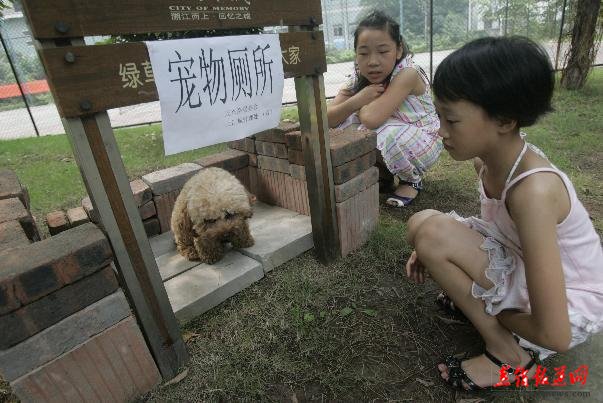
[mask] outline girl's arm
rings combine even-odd
[[[517,228],[524,258],[526,279],[531,309],[531,313],[521,313],[510,311],[503,311],[497,317],[503,326],[536,344],[555,351],[562,352],[567,350],[571,339],[571,335],[564,276],[557,239],[557,225],[569,212],[569,200],[566,189],[559,177],[554,174],[541,173],[529,176],[516,185],[508,199],[508,208]]]
[[[328,124],[330,128],[334,128],[340,124],[352,114],[381,95],[384,91],[384,87],[380,84],[368,85],[356,94],[352,94],[350,90],[344,89],[340,90],[334,100],[327,105],[327,110]]]
[[[406,68],[399,72],[390,83],[383,94],[373,101],[361,108],[359,114],[360,121],[369,129],[374,129],[380,126],[397,110],[410,93],[422,93],[416,89],[423,83],[417,71],[412,68]]]

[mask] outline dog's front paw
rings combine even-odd
[[[181,247],[179,245],[178,250],[181,255],[188,260],[192,261],[196,261],[199,260],[199,256],[196,250],[193,246],[189,246]]]

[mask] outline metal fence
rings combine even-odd
[[[414,54],[415,61],[425,69],[431,76],[443,58],[469,40],[484,36],[523,35],[536,40],[546,48],[556,69],[563,68],[565,50],[569,42],[570,26],[576,0],[381,0],[322,0],[324,34],[328,69],[324,76],[326,97],[334,97],[353,70],[353,34],[359,20],[374,9],[381,9],[401,23],[402,34]],[[43,70],[33,46],[25,18],[17,0],[13,9],[5,10],[0,23],[0,32],[2,47],[0,51],[0,139],[6,139],[63,133],[64,130],[44,76]],[[110,110],[109,115],[114,128],[161,121],[159,102],[143,104]],[[295,91],[293,79],[285,79],[283,104],[295,103]],[[599,50],[595,64],[603,64],[603,52]],[[87,43],[92,44],[107,38],[85,38]]]

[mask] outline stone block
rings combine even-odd
[[[146,203],[138,208],[141,219],[144,220],[148,219],[157,215],[157,211],[153,200],[151,200]]]
[[[358,158],[341,165],[333,167],[333,175],[334,183],[338,185],[348,181],[375,165],[376,161],[377,151],[374,150]]]
[[[265,170],[275,171],[289,174],[289,162],[287,159],[283,159],[271,157],[260,155],[258,155],[258,168]]]
[[[276,143],[281,143],[286,144],[287,141],[285,137],[285,134],[299,129],[299,123],[294,123],[282,122],[275,128],[269,129],[256,134],[255,135],[255,140],[260,141]]]
[[[164,194],[180,190],[189,179],[201,169],[200,165],[193,163],[184,163],[179,165],[150,173],[142,177],[142,179],[151,189],[155,197]]]
[[[131,315],[130,307],[122,291],[118,291],[69,316],[28,339],[6,350],[0,351],[0,372],[5,380],[12,381],[30,372],[67,352]]]
[[[170,230],[171,215],[176,200],[180,192],[181,188],[180,189],[154,197],[154,202],[156,207],[157,213],[157,217],[159,220],[162,233]]]
[[[173,234],[170,230],[159,235],[153,237],[149,239],[150,245],[154,255],[156,258],[162,255],[170,252],[175,250],[176,246],[174,240]]]
[[[288,157],[287,148],[285,144],[281,143],[277,143],[258,141],[256,139],[256,150],[257,154],[278,158],[286,159]]]
[[[286,133],[285,138],[286,136],[286,143],[288,148],[301,151],[303,149],[302,146],[302,136],[300,131],[291,131],[293,132]]]
[[[135,202],[138,207],[143,205],[152,199],[153,195],[150,187],[141,179],[137,179],[129,183],[130,185]]]
[[[172,242],[170,250],[160,256],[156,257],[156,261],[160,272],[161,277],[164,282],[169,280],[192,268],[201,264],[199,261],[190,261],[185,258],[178,252],[174,243]],[[171,231],[165,234],[171,234],[173,238],[173,234]]]
[[[229,145],[230,148],[242,151],[253,154],[256,153],[255,146],[255,141],[253,138],[247,137],[246,138],[230,142]]]
[[[94,225],[89,223],[74,228],[52,237],[30,245],[26,245],[0,252],[0,283],[13,290],[16,301],[4,301],[0,297],[0,314],[5,314],[20,306],[29,304],[63,287],[91,274],[108,265],[112,260],[112,253],[109,243],[102,232]]]
[[[356,195],[375,183],[379,181],[379,170],[377,167],[373,166],[359,175],[346,182],[339,185],[335,185],[335,199],[337,203],[342,202]]]
[[[249,163],[249,158],[247,153],[236,149],[230,149],[219,153],[203,157],[195,161],[195,163],[205,168],[210,167],[217,167],[232,172],[247,167]]]
[[[330,137],[331,163],[333,167],[339,166],[356,159],[376,149],[377,136],[375,132],[367,130],[363,130],[347,131],[343,132],[338,130],[330,130]]]
[[[40,240],[39,232],[35,222],[30,212],[25,207],[23,203],[19,198],[14,197],[0,200],[0,224],[9,221],[17,220],[20,224],[29,239],[35,242],[36,241]]]
[[[47,214],[46,218],[46,222],[49,230],[50,235],[55,235],[64,231],[70,228],[71,226],[67,216],[63,210],[57,210],[59,211],[54,211]]]
[[[178,320],[182,322],[188,321],[209,310],[262,278],[264,274],[260,263],[235,251],[230,251],[219,261],[213,265],[199,264],[172,278],[164,283],[172,308]]]
[[[260,203],[254,205],[254,214],[249,222],[250,230],[255,242],[253,247],[238,250],[244,254],[261,262],[265,273],[306,251],[313,247],[312,229],[310,217],[285,209]]]
[[[86,212],[83,207],[72,208],[67,210],[67,218],[71,227],[75,227],[86,223],[90,221]]]
[[[113,401],[120,402],[135,401],[159,383],[161,379],[159,372],[147,347],[134,317],[130,316],[125,319],[54,360],[12,382],[11,386],[16,394],[23,402],[38,401]]]
[[[107,267],[74,283],[68,285],[46,296],[16,310],[0,317],[0,328],[4,329],[0,336],[0,349],[6,349],[34,335],[76,312],[112,293],[119,287],[112,267]]]
[[[88,196],[83,199],[81,204],[89,218],[91,222],[96,223],[96,224],[100,223],[100,217],[97,211],[95,210],[90,198]]]
[[[157,235],[161,233],[161,226],[158,218],[157,217],[153,217],[142,221],[145,229],[145,231],[148,237]]]
[[[11,220],[0,224],[0,250],[7,250],[16,247],[30,244],[31,242],[28,238],[20,224],[17,220]],[[1,297],[0,299],[0,306],[1,304]]]
[[[303,151],[290,149],[289,151],[288,149],[288,159],[290,163],[296,165],[305,166],[304,156]]]
[[[305,167],[306,166],[290,163],[289,172],[292,177],[296,179],[304,180],[305,181],[306,180]]]
[[[378,182],[363,191],[341,203],[336,203],[336,207],[340,240],[340,245],[342,256],[345,256],[364,245],[372,232],[378,226],[379,206]]]

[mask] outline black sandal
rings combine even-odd
[[[449,296],[443,291],[436,297],[436,304],[439,306],[448,314],[459,320],[468,322],[468,320],[462,311],[457,307]]]
[[[454,388],[463,391],[494,390],[500,390],[500,387],[495,387],[493,386],[484,388],[479,386],[473,382],[462,368],[461,366],[462,362],[468,359],[467,354],[465,354],[465,357],[461,358],[450,356],[446,357],[444,363],[448,367],[449,378],[445,381]],[[497,366],[501,368],[506,368],[505,370],[509,376],[514,375],[516,370],[516,369],[507,364],[504,363],[496,357],[486,350],[485,350],[484,355]],[[524,350],[528,352],[531,358],[529,362],[522,370],[529,371],[538,361],[538,357],[534,351],[530,349],[524,348]],[[463,387],[463,381],[469,387],[467,389]]]

